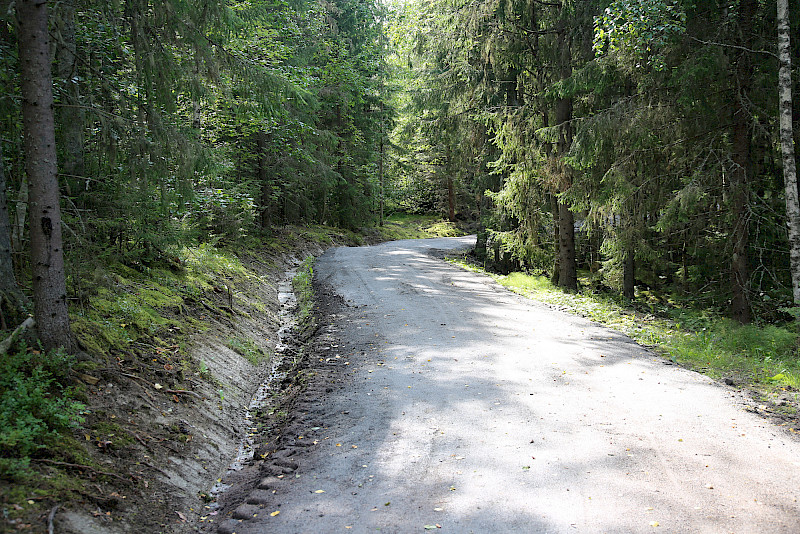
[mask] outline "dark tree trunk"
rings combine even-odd
[[[448,199],[448,218],[450,222],[455,222],[455,192],[454,183],[452,175],[448,175],[447,181]]]
[[[558,256],[559,272],[558,285],[566,289],[577,290],[577,274],[574,223],[574,215],[565,202],[558,201],[559,240]],[[559,164],[561,171],[559,193],[566,192],[571,186],[571,170],[563,161],[572,144],[573,136],[572,123],[573,104],[571,98],[560,98],[556,104],[555,115],[556,123],[560,128],[559,140],[556,149],[556,157],[560,159]],[[568,79],[571,75],[571,57],[569,40],[565,38],[565,30],[561,29],[558,36],[561,53],[560,63],[561,79]]]
[[[1,326],[5,329],[11,326],[10,322],[20,322],[29,307],[29,302],[18,286],[16,279],[13,262],[11,239],[11,232],[6,191],[6,182],[2,145],[0,141],[0,290],[2,301],[2,314],[0,318]]]
[[[634,254],[629,245],[625,251],[623,263],[623,296],[628,299],[633,299],[635,296],[635,261]]]
[[[734,168],[731,174],[731,192],[733,223],[731,238],[732,245],[731,268],[731,288],[732,292],[731,311],[733,318],[742,323],[749,323],[751,319],[749,296],[749,280],[750,276],[748,251],[749,245],[749,185],[748,180],[749,146],[750,142],[749,125],[745,117],[740,117],[746,112],[737,104],[738,109],[734,118],[733,145],[733,162]]]
[[[455,189],[453,177],[453,159],[450,144],[446,142],[445,161],[444,172],[446,176],[445,179],[445,184],[447,196],[447,215],[449,221],[454,222],[455,220]]]
[[[551,283],[554,285],[559,285],[560,269],[560,265],[559,261],[560,255],[559,251],[560,249],[560,225],[559,204],[556,197],[553,195],[549,195],[550,208],[554,223],[554,229],[553,233],[555,254],[554,253],[553,266],[553,270],[551,278]]]
[[[681,252],[681,275],[682,289],[684,293],[688,293],[690,288],[689,287],[688,266],[689,260],[687,250],[687,244],[684,240]]]
[[[732,247],[731,266],[731,313],[734,319],[742,323],[749,323],[752,319],[749,296],[750,275],[748,250],[749,246],[749,194],[750,130],[751,120],[746,104],[751,84],[752,69],[749,52],[742,50],[736,52],[735,74],[736,94],[733,106],[732,158],[733,162],[730,187],[731,193],[733,226],[731,236]],[[740,6],[739,21],[739,30],[742,34],[741,43],[746,48],[750,48],[752,43],[750,35],[752,22],[757,8],[757,0],[743,0]]]
[[[57,172],[48,15],[46,0],[18,0],[16,4],[19,29],[18,39],[21,74],[22,111],[26,171],[30,184],[30,223],[32,272],[34,311],[41,341],[46,350],[62,346],[71,351],[75,350],[75,342],[71,333],[68,314],[61,227],[60,200]]]
[[[66,178],[65,183],[75,185],[87,183],[79,178],[84,176],[84,117],[80,107],[80,88],[77,77],[76,45],[75,34],[75,7],[71,0],[59,3],[59,30],[60,38],[56,46],[58,68],[57,73],[63,86],[65,98],[59,113],[62,128],[60,141],[64,150],[64,159],[61,163],[61,167]],[[76,192],[78,188],[70,187],[71,192]]]
[[[260,202],[260,226],[262,230],[266,230],[270,228],[271,224],[271,184],[268,178],[269,174],[268,169],[267,135],[264,131],[259,131],[256,138],[258,155],[258,178],[261,189]]]
[[[566,289],[573,290],[577,290],[577,280],[576,257],[574,231],[574,217],[572,212],[567,204],[558,202],[559,214],[559,280],[558,285]]]
[[[384,187],[384,170],[385,148],[383,122],[383,103],[381,103],[382,120],[381,127],[381,135],[379,145],[379,158],[378,163],[379,185],[379,226],[384,227],[385,192]]]

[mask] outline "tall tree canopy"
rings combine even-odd
[[[377,218],[376,170],[383,121],[384,95],[383,8],[373,0],[212,2],[205,0],[96,2],[92,0],[5,2],[0,14],[0,57],[3,86],[0,102],[5,189],[9,199],[8,222],[10,245],[2,250],[26,286],[31,265],[34,283],[43,277],[35,269],[52,261],[37,257],[40,208],[63,211],[63,225],[52,216],[52,236],[63,230],[68,263],[60,270],[70,291],[53,293],[65,306],[68,299],[80,299],[81,278],[91,271],[91,260],[98,257],[140,268],[170,262],[181,245],[199,241],[231,243],[269,233],[276,224],[313,222],[355,228],[370,224]],[[30,101],[31,84],[51,90],[54,105]],[[44,123],[24,110],[51,111],[51,140],[47,140]],[[50,197],[42,204],[39,168],[47,163],[52,182],[44,186]],[[32,38],[29,29],[35,22],[53,44]],[[55,152],[43,157],[32,141],[39,141]],[[38,75],[28,68],[32,56],[39,61]],[[6,288],[6,304],[20,301]]]
[[[579,270],[598,288],[609,287],[632,299],[636,288],[662,288],[719,307],[741,322],[749,322],[759,310],[775,314],[780,305],[792,306],[783,180],[778,125],[778,47],[775,3],[754,0],[682,2],[678,0],[588,1],[500,0],[476,3],[457,0],[413,3],[402,12],[419,18],[413,57],[418,78],[417,127],[440,145],[437,170],[490,202],[481,209],[489,255],[503,269],[518,267],[549,273],[557,284],[575,289]],[[797,75],[785,66],[781,85],[790,97],[797,86]],[[797,64],[798,43],[786,41],[784,65]],[[797,138],[798,108],[783,130]],[[454,170],[447,169],[450,154],[467,155]],[[791,12],[784,24],[797,29],[797,13]],[[470,177],[487,176],[482,182],[462,179],[468,169]]]
[[[27,307],[14,280],[26,289],[37,276],[41,195],[29,140],[47,138],[24,130],[33,122],[21,120],[31,80],[26,72],[28,5],[49,8],[47,58],[52,80],[35,80],[52,88],[55,157],[42,158],[59,177],[45,189],[60,196],[61,221],[53,230],[63,230],[66,292],[49,292],[64,302],[78,301],[95,257],[141,269],[172,261],[176,250],[188,242],[235,243],[269,234],[275,226],[290,223],[322,223],[354,229],[378,222],[386,210],[437,211],[450,219],[478,220],[478,251],[502,269],[523,268],[545,273],[564,288],[577,289],[580,280],[634,298],[644,288],[660,288],[724,310],[739,321],[776,316],[793,305],[787,221],[795,208],[791,145],[798,138],[797,70],[800,40],[787,38],[798,26],[798,12],[782,1],[650,0],[443,0],[378,3],[373,0],[123,1],[67,0],[63,2],[5,2],[0,27],[2,165],[7,210],[0,209],[0,249],[10,285],[4,288],[3,317]]]

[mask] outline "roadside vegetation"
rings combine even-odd
[[[198,334],[212,334],[213,322],[256,318],[273,323],[275,314],[263,299],[267,289],[275,284],[262,273],[280,270],[281,256],[301,246],[326,246],[334,243],[355,244],[353,233],[319,226],[305,228],[287,227],[259,244],[254,240],[234,246],[203,244],[173,250],[169,262],[151,266],[113,261],[96,261],[75,290],[70,316],[72,328],[80,350],[76,355],[42,349],[35,340],[23,334],[0,358],[0,506],[7,527],[38,532],[53,503],[65,506],[78,501],[94,503],[100,508],[114,510],[116,502],[145,487],[137,462],[157,463],[159,456],[150,443],[185,443],[188,435],[176,428],[149,429],[152,422],[145,412],[120,410],[120,393],[133,389],[146,403],[167,396],[174,404],[193,397],[204,382],[223,399],[226,387],[210,372],[207,363],[191,353],[191,338]],[[270,359],[270,346],[239,333],[219,340],[255,368]],[[134,454],[144,444],[149,460]],[[306,315],[311,305],[305,300]],[[116,467],[106,466],[111,458]]]
[[[263,292],[284,254],[306,247],[477,233],[480,261],[493,257],[492,268],[547,273],[547,280],[512,273],[497,279],[512,288],[618,328],[685,365],[767,393],[793,393],[800,383],[797,342],[800,296],[791,292],[800,267],[791,263],[786,221],[800,220],[784,191],[792,191],[787,141],[800,130],[789,105],[777,106],[776,88],[791,94],[791,81],[769,55],[750,53],[779,49],[774,10],[754,0],[740,0],[723,11],[713,2],[476,2],[347,0],[278,2],[19,2],[0,10],[0,92],[0,330],[5,338],[33,314],[37,325],[0,353],[0,519],[23,530],[58,500],[82,499],[108,508],[124,498],[87,490],[85,482],[120,480],[103,462],[125,467],[131,443],[144,448],[189,439],[181,428],[164,427],[145,437],[110,408],[120,383],[144,396],[179,403],[199,386],[216,380],[207,360],[193,358],[188,341],[215,323],[234,326],[257,317],[272,326],[279,320]],[[261,365],[271,357],[268,343],[249,332],[225,331],[220,350],[232,350],[250,365]],[[296,279],[302,314],[310,315],[311,259]],[[798,13],[782,9],[781,36],[797,25]],[[143,476],[128,470],[125,484],[143,484]],[[780,56],[799,62],[797,42]],[[226,384],[212,384],[223,401]]]
[[[436,237],[455,237],[465,235],[467,230],[462,225],[443,219],[436,215],[416,215],[397,212],[388,217],[385,221],[383,226],[378,228],[382,240],[422,239]]]
[[[313,256],[308,256],[301,264],[292,280],[292,287],[297,299],[297,313],[298,321],[302,324],[312,315],[314,303],[313,280],[313,267],[315,259]]]

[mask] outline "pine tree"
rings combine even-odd
[[[48,29],[48,8],[46,0],[19,0],[17,4],[18,36],[21,77],[22,104],[26,168],[30,186],[30,219],[32,276],[34,292],[34,313],[43,346],[47,349],[63,347],[72,352],[76,348],[69,324],[61,226],[60,197],[58,188],[49,36]]]

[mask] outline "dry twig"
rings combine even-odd
[[[168,389],[164,390],[166,393],[177,394],[182,394],[195,396],[197,398],[202,399],[202,396],[195,392],[187,390],[179,390]]]
[[[58,510],[61,505],[57,503],[50,511],[48,515],[47,521],[48,527],[48,534],[54,534],[54,519],[56,514]]]
[[[108,476],[118,479],[127,483],[130,483],[131,481],[123,477],[113,473],[102,471],[96,469],[86,465],[70,463],[44,459],[36,459],[33,461],[44,463],[60,466],[77,468],[91,471],[96,474]]]

